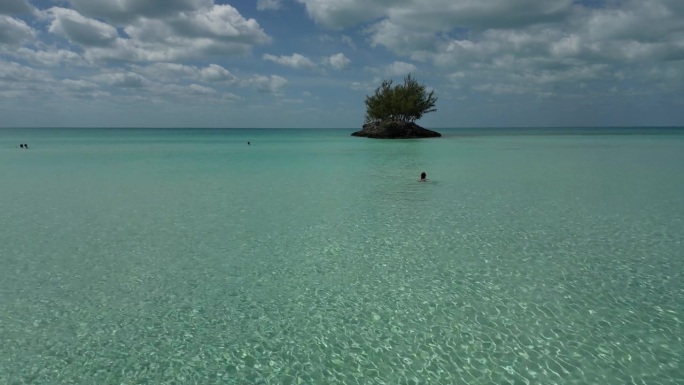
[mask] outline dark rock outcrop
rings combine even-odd
[[[364,124],[361,130],[350,134],[354,136],[381,139],[403,139],[422,138],[441,137],[441,134],[437,132],[423,128],[412,122],[390,121],[384,121],[382,122],[377,122]]]

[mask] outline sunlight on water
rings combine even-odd
[[[684,260],[684,135],[679,131],[602,135],[517,132],[446,131],[442,140],[382,141],[352,138],[342,130],[4,130],[0,130],[3,146],[0,150],[0,230],[0,336],[0,383],[185,384],[683,384]],[[429,182],[418,183],[420,171],[427,171]],[[31,150],[16,149],[14,143],[30,143]]]

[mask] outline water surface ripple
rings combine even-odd
[[[678,132],[656,135],[510,135],[462,135],[456,130],[437,140],[387,142],[349,138],[347,131],[151,130],[0,130],[3,143],[28,136],[32,149],[0,148],[0,230],[0,384],[680,384],[684,383],[684,280],[684,172],[684,135]],[[428,183],[417,182],[421,170],[428,172]]]

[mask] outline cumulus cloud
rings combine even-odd
[[[654,59],[679,60],[684,56],[684,5],[676,0],[630,0],[601,3],[599,7],[590,7],[571,0],[494,0],[486,1],[458,0],[381,0],[370,2],[363,0],[297,0],[304,5],[310,17],[319,24],[331,28],[339,28],[372,22],[364,29],[372,46],[382,46],[397,54],[421,61],[432,61],[439,65],[458,66],[482,61],[489,62],[508,54],[520,57],[543,57],[551,55],[557,58],[572,58],[591,62],[595,60],[612,61],[628,60],[633,61]]]
[[[277,10],[282,8],[282,4],[281,0],[257,0],[257,10],[261,11],[270,10]]]
[[[145,8],[140,13],[161,17],[156,19],[144,17],[123,17],[123,15],[138,9],[137,2],[93,2],[92,6],[97,5],[96,9],[89,6],[83,6],[93,15],[105,15],[115,14],[122,17],[98,20],[80,13],[77,9],[54,7],[44,13],[50,22],[49,32],[59,35],[80,46],[84,51],[84,56],[90,61],[111,60],[144,61],[170,61],[201,56],[241,54],[248,53],[254,45],[268,43],[270,39],[254,19],[245,19],[234,7],[227,5],[212,5],[212,2],[181,0],[170,2],[170,9],[176,9],[176,14],[170,13],[168,9],[158,12]],[[119,34],[116,25],[123,29],[126,34]],[[108,8],[117,4],[118,11]],[[193,10],[185,12],[177,11],[185,8]],[[111,25],[107,20],[113,20]]]
[[[213,0],[147,0],[143,1],[137,0],[69,0],[69,2],[75,10],[84,15],[95,18],[108,20],[119,23],[124,23],[143,18],[149,18],[154,19],[172,16],[187,12],[195,12],[212,9],[213,4]]]
[[[417,71],[417,67],[413,64],[405,62],[399,61],[395,61],[386,67],[382,69],[383,76],[405,76],[409,74],[413,73]]]
[[[173,18],[161,20],[142,19],[128,25],[124,29],[127,35],[131,37],[130,44],[136,47],[154,51],[162,57],[189,57],[200,52],[206,54],[237,54],[249,52],[253,45],[268,43],[270,39],[254,19],[244,19],[236,9],[228,5],[217,5],[207,11],[187,14],[180,14]]]
[[[229,5],[217,5],[204,12],[181,13],[167,22],[177,34],[185,37],[196,38],[211,38],[218,39],[225,42],[233,42],[247,44],[260,44],[268,42],[270,40],[260,27],[256,20],[244,18],[235,8]]]
[[[453,85],[499,95],[525,93],[549,95],[543,87],[558,87],[577,90],[599,84],[617,72],[632,73],[631,81],[649,81],[640,68],[649,63],[677,62],[684,58],[684,3],[671,0],[631,0],[601,3],[599,7],[590,7],[563,0],[555,0],[542,3],[525,0],[478,2],[432,0],[429,7],[423,2],[408,0],[391,3],[377,18],[362,20],[373,23],[363,29],[367,35],[372,46],[385,48],[396,54],[416,61],[431,63],[447,73],[460,75],[444,77]],[[330,13],[324,16],[309,12],[312,17],[321,17],[320,22],[338,20],[345,10],[354,14],[359,3],[355,1],[341,2],[334,6],[321,0],[302,0]],[[388,67],[375,72],[393,73],[412,72],[408,67],[402,71],[399,66],[396,72]]]
[[[576,35],[580,53],[602,56],[606,59],[621,60],[625,59],[630,60],[668,59],[670,55],[681,56],[684,52],[684,6],[669,0],[645,0],[643,1],[628,1],[621,5],[590,11],[578,12],[572,20]]]
[[[449,29],[455,25],[471,28],[510,27],[556,20],[571,10],[573,0],[549,0],[541,2],[537,0],[495,0],[483,1],[461,0],[378,0],[370,2],[365,0],[297,0],[304,5],[310,17],[319,24],[331,28],[341,28],[381,18],[386,18],[397,24],[423,29],[440,30]]]
[[[350,86],[351,89],[356,91],[370,89],[370,87],[368,84],[364,84],[360,82],[353,82]]]
[[[79,92],[90,91],[100,88],[100,85],[94,82],[82,79],[64,79],[59,82],[67,89],[75,92]]]
[[[499,95],[512,94],[524,94],[529,93],[528,87],[522,85],[514,84],[488,83],[482,83],[484,84],[479,84],[473,87],[477,91]]]
[[[676,38],[684,33],[684,23],[677,28],[674,22],[661,14],[661,21],[640,19],[641,26],[634,24],[634,18],[625,16],[629,8],[624,8],[619,11],[602,9],[589,11],[583,10],[572,16],[564,23],[551,26],[532,26],[520,29],[492,29],[477,33],[470,33],[466,38],[442,39],[430,57],[437,65],[444,66],[482,65],[493,64],[509,57],[525,60],[530,64],[546,65],[552,61],[554,66],[571,64],[580,65],[595,63],[609,63],[666,60],[684,56],[684,37]],[[392,45],[400,52],[409,55],[410,51],[397,45]],[[657,40],[653,40],[654,35],[661,35],[669,38]],[[611,22],[607,21],[617,14],[621,14]],[[600,27],[597,26],[597,18],[601,20]],[[633,12],[640,13],[638,6]],[[670,13],[670,19],[676,17]],[[649,14],[644,10],[643,15]]]
[[[171,82],[181,80],[187,80],[195,82],[216,83],[222,83],[231,84],[237,81],[236,77],[229,71],[220,65],[212,64],[205,67],[201,67],[181,64],[177,63],[155,63],[144,66],[135,65],[130,68],[137,73],[144,74],[147,78],[162,82]]]
[[[346,69],[350,66],[351,60],[346,57],[343,53],[338,53],[325,58],[324,59],[324,64],[333,68],[333,69],[340,70]]]
[[[58,82],[58,89],[56,93],[62,98],[72,97],[74,98],[92,100],[102,98],[111,98],[111,92],[104,90],[102,85],[94,82],[83,79],[73,79],[69,78],[67,79],[63,79]]]
[[[0,96],[8,98],[20,98],[35,99],[47,94],[54,94],[57,90],[55,86],[56,82],[54,77],[49,71],[32,68],[12,61],[7,61],[0,58]]]
[[[209,95],[213,95],[217,94],[217,91],[212,88],[196,84],[189,84],[188,88],[192,93],[196,94]]]
[[[676,8],[669,6],[667,1],[659,0],[645,0],[637,2],[633,1],[625,3],[622,7],[597,9],[582,13],[583,28],[588,38],[595,40],[634,40],[654,42],[659,41],[670,32],[674,30],[681,30],[682,24],[680,17],[684,15],[682,11],[677,12]],[[658,19],[658,23],[648,23],[649,20],[654,21]]]
[[[33,8],[29,4],[27,0],[2,0],[0,3],[0,15],[13,15],[32,12]]]
[[[11,61],[7,61],[0,59],[0,82],[17,82],[24,83],[51,82],[53,79],[49,72],[28,67]]]
[[[150,83],[142,76],[133,72],[116,72],[114,73],[108,73],[97,75],[92,77],[92,81],[99,83],[115,87],[132,89],[141,88]]]
[[[275,75],[268,76],[260,75],[255,75],[245,81],[245,85],[250,86],[254,88],[259,92],[270,93],[276,94],[281,92],[288,83],[286,79],[282,77]]]
[[[217,87],[224,86],[228,83],[220,83],[218,77],[224,76],[226,70],[219,66],[196,67],[170,63],[156,63],[145,66],[134,65],[127,69],[108,71],[82,78],[75,79],[71,78],[61,80],[59,84],[63,91],[69,91],[69,95],[81,98],[89,95],[93,98],[112,95],[117,100],[126,101],[137,100],[154,103],[181,100],[185,103],[201,103],[208,100],[236,100],[241,98],[229,92],[220,91]]]
[[[401,25],[386,19],[366,28],[366,32],[370,35],[370,42],[372,47],[382,46],[386,47],[395,52],[405,54],[410,54],[416,51],[425,51],[423,50],[434,51],[436,48],[436,44],[440,39],[432,32],[408,29]]]
[[[414,29],[440,31],[449,30],[455,27],[479,30],[495,28],[514,28],[561,20],[572,12],[573,0],[495,0],[483,1],[461,0],[431,0],[429,6],[420,0],[411,0],[404,6],[399,6],[388,10],[387,17],[394,23]]]
[[[356,46],[352,38],[346,35],[342,35],[341,38],[340,38],[343,43],[348,45],[349,46],[354,49],[356,49]]]
[[[312,69],[316,68],[316,64],[308,58],[298,53],[293,54],[289,56],[282,55],[280,56],[276,56],[269,54],[264,54],[263,57],[264,60],[273,62],[278,64],[297,69]]]
[[[210,65],[199,70],[200,76],[201,79],[206,82],[227,82],[231,83],[235,81],[236,77],[226,69],[221,66],[214,64],[210,64]]]
[[[174,39],[199,39],[203,38],[243,44],[260,44],[268,42],[269,38],[263,31],[256,20],[244,18],[235,7],[227,4],[214,4],[214,0],[149,0],[145,1],[131,0],[112,1],[108,0],[71,0],[74,11],[91,18],[96,18],[124,28],[127,35],[136,40],[147,42],[168,42]]]
[[[26,47],[22,47],[14,51],[13,55],[35,65],[50,67],[65,64],[72,66],[87,66],[88,64],[82,56],[75,52],[70,50],[57,48],[39,49],[31,49]]]
[[[356,45],[351,37],[343,34],[338,37],[333,36],[328,34],[321,34],[318,38],[320,41],[327,44],[340,42],[341,43],[347,45],[355,50],[357,48]]]
[[[34,36],[34,32],[24,21],[0,14],[0,45],[7,45],[14,46],[19,45],[28,40]]]
[[[357,0],[296,0],[304,5],[309,16],[317,23],[323,26],[330,28],[338,29],[354,25],[377,18],[385,14],[386,10],[398,3],[403,3],[404,1],[398,2],[391,0],[379,0],[375,1]]]
[[[117,30],[112,26],[96,20],[87,18],[75,11],[70,9],[54,7],[47,11],[47,15],[51,20],[48,31],[52,33],[63,37],[77,44],[87,47],[93,46],[98,47],[103,47],[112,46],[119,36]]]

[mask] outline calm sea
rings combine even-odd
[[[0,129],[0,384],[683,384],[684,375],[684,128],[632,128],[628,129],[448,129],[442,139],[386,141],[352,138],[349,130],[80,129]],[[417,182],[422,171],[428,173],[428,183]]]

